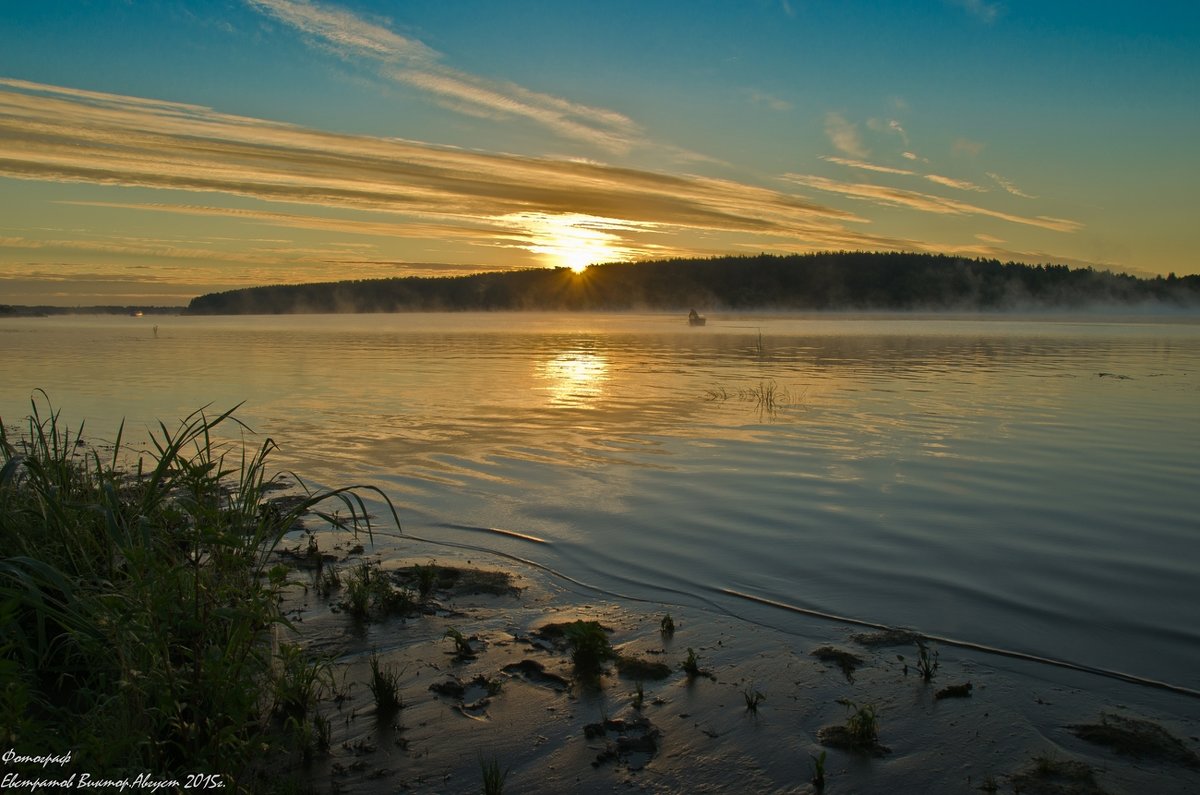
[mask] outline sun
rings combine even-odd
[[[540,255],[551,265],[568,268],[580,274],[593,264],[628,259],[631,252],[627,249],[619,232],[625,230],[629,224],[612,219],[580,214],[521,213],[508,216],[502,219],[521,229],[529,238],[529,243],[523,247]]]

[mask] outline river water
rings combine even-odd
[[[0,416],[8,426],[28,414],[34,389],[44,389],[72,427],[85,420],[88,436],[111,439],[124,417],[127,437],[139,437],[160,418],[169,425],[205,404],[213,414],[241,403],[238,418],[282,445],[273,462],[315,485],[377,484],[397,503],[405,533],[495,549],[622,595],[720,609],[787,632],[798,607],[1200,688],[1200,324],[1193,319],[717,315],[700,329],[673,315],[417,314],[376,316],[190,317],[70,317],[0,320]],[[401,543],[394,554],[429,553]]]

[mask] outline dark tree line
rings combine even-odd
[[[258,287],[205,295],[191,300],[187,314],[255,314],[357,312],[527,310],[685,310],[691,306],[707,310],[982,310],[1084,308],[1099,305],[1157,304],[1172,307],[1200,307],[1200,276],[1139,278],[1128,275],[1060,265],[1030,265],[925,254],[840,252],[782,256],[725,257],[595,265],[580,275],[566,268],[483,273],[458,277],[417,277]]]

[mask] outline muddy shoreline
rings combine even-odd
[[[374,562],[401,587],[421,568],[483,572],[493,585],[507,574],[513,588],[471,588],[474,575],[436,584],[408,615],[354,617],[345,610],[345,595],[317,588],[319,574],[297,568],[287,610],[308,652],[332,660],[335,684],[316,707],[330,726],[327,749],[272,762],[302,792],[482,792],[486,770],[503,778],[503,792],[828,792],[1186,793],[1200,791],[1200,702],[1188,697],[1080,672],[917,640],[910,632],[881,633],[814,617],[790,634],[696,607],[621,601],[504,558],[401,541],[393,551],[377,546],[341,558],[343,566]],[[615,657],[586,672],[572,661],[571,646],[545,629],[575,622],[598,622],[619,657],[648,663],[650,667],[618,665]],[[403,707],[385,715],[368,689],[371,657],[394,673]],[[847,739],[870,715],[872,736]],[[663,631],[667,614],[675,631]]]

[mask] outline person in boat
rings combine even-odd
[[[693,322],[699,319],[699,315],[693,307],[689,314],[689,322]]]

